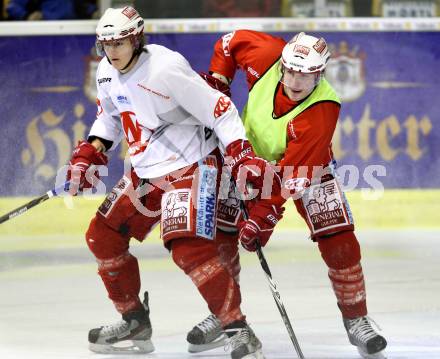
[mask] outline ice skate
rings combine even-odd
[[[353,319],[343,319],[344,325],[346,329],[350,343],[357,347],[358,351],[362,358],[367,359],[386,359],[386,356],[383,350],[387,347],[387,343],[384,337],[377,333],[370,323],[374,323],[369,317],[365,316]]]
[[[211,314],[205,319],[194,327],[187,335],[188,347],[188,351],[191,353],[195,353],[210,350],[224,345],[225,343],[226,335],[223,331],[219,320],[215,316]]]
[[[155,350],[151,341],[152,331],[151,323],[149,317],[148,296],[148,292],[145,292],[143,306],[141,309],[124,314],[122,320],[115,324],[90,330],[88,338],[89,342],[89,349],[94,352],[107,354],[124,353],[149,353]]]
[[[243,321],[238,321],[231,324],[225,328],[225,333],[227,334],[228,338],[225,346],[225,350],[231,348],[231,359],[265,359],[262,350],[262,345],[259,339],[255,335],[251,328]]]

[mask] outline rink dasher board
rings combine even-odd
[[[223,33],[245,28],[258,31],[271,32],[323,31],[328,32],[365,32],[424,31],[435,32],[440,31],[440,18],[321,18],[317,19],[295,18],[205,18],[201,19],[145,19],[145,33]],[[0,36],[62,35],[87,35],[95,33],[97,20],[70,20],[66,21],[13,21],[0,23]]]

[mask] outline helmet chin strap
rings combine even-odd
[[[130,59],[126,66],[120,70],[119,71],[123,73],[125,72],[123,71],[127,69],[138,54],[137,51],[134,51],[131,58]]]
[[[323,71],[319,72],[319,73],[315,80],[315,86],[319,84],[319,83],[323,77],[324,73],[324,71]]]
[[[118,70],[122,73],[124,73],[124,69],[125,71],[131,64],[135,58],[141,54],[144,50],[143,48],[138,48],[134,50],[132,55],[130,59],[126,65],[120,70]],[[111,64],[111,62],[107,55],[106,56],[106,57],[109,63]]]

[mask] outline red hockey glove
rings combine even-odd
[[[231,173],[237,184],[237,188],[242,192],[250,185],[254,189],[258,190],[258,195],[264,198],[279,197],[281,190],[281,181],[278,175],[274,170],[271,164],[262,158],[256,157],[249,142],[246,140],[236,140],[227,146],[225,153],[226,159],[226,164],[231,168]]]
[[[107,157],[104,153],[98,152],[94,146],[85,141],[80,141],[74,150],[70,161],[66,179],[69,183],[69,194],[75,195],[84,189],[93,187],[96,183],[90,183],[86,177],[86,173],[91,165],[107,165],[108,161]],[[99,174],[97,170],[94,171],[94,178],[99,179]]]
[[[270,200],[260,200],[253,203],[249,203],[249,211],[247,220],[239,223],[239,240],[244,248],[249,251],[255,251],[257,247],[257,241],[261,246],[265,246],[273,232],[275,226],[282,217],[284,211],[283,207],[272,204]]]
[[[224,83],[224,82],[217,78],[209,74],[204,72],[200,72],[199,75],[213,88],[221,92],[226,95],[226,96],[231,97],[231,93],[230,86]]]

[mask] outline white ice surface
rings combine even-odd
[[[94,259],[84,246],[78,249],[43,253],[7,253],[0,251],[0,359],[76,359],[145,358],[184,359],[188,358],[207,359],[230,358],[222,348],[199,354],[187,354],[185,337],[188,330],[207,315],[207,308],[191,282],[172,262],[166,251],[159,244],[147,242],[134,246],[132,251],[139,257],[142,276],[142,289],[150,292],[151,319],[153,324],[153,341],[157,350],[151,355],[100,355],[89,352],[87,348],[87,332],[91,328],[119,320],[96,272]],[[363,265],[366,278],[369,310],[372,317],[380,326],[389,343],[387,354],[389,359],[440,359],[440,233],[432,231],[364,231],[358,233],[363,251]],[[306,232],[282,232],[276,234],[264,251],[306,359],[359,359],[356,349],[348,343],[324,265],[314,244],[308,241]],[[297,358],[255,255],[242,252],[242,271],[241,280],[243,299],[243,310],[256,333],[262,341],[266,358],[280,359]]]

